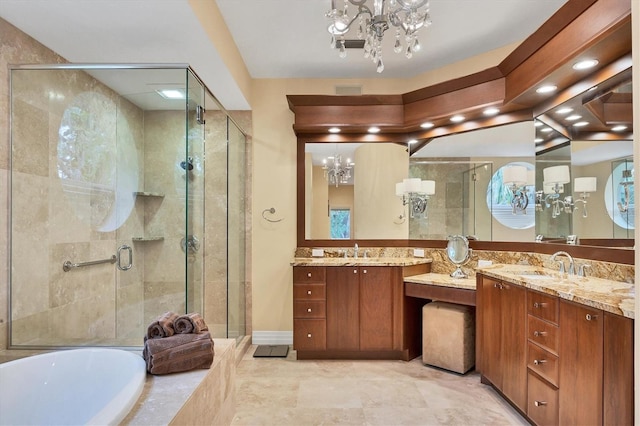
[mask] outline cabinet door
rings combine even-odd
[[[326,272],[326,345],[328,350],[359,350],[359,271],[357,267],[327,267]]]
[[[560,305],[560,315],[559,322],[561,335],[559,357],[560,364],[559,391],[559,424],[583,425],[602,424],[603,367],[603,311],[561,300]]]
[[[503,393],[519,408],[524,412],[527,408],[527,368],[526,347],[527,343],[526,332],[526,291],[524,287],[503,282],[500,290],[501,302],[501,322],[500,367],[502,371],[502,381],[501,388]]]
[[[393,350],[393,314],[394,286],[391,267],[360,267],[360,350]]]
[[[618,315],[604,312],[604,370],[603,425],[634,425],[634,368],[633,363],[634,359],[634,320]]]
[[[482,286],[481,290],[482,308],[481,313],[483,322],[481,331],[482,335],[481,362],[482,362],[481,371],[482,375],[498,388],[501,383],[500,343],[501,327],[501,313],[500,282],[486,277],[482,277]]]

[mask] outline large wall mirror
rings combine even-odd
[[[529,121],[436,138],[411,155],[407,145],[394,143],[306,143],[304,147],[305,227],[305,240],[444,240],[450,235],[468,235],[484,241],[533,241],[535,235],[533,225],[534,210],[533,191],[529,191],[529,208],[514,211],[511,203],[511,191],[504,186],[502,170],[509,165],[520,165],[534,170],[533,122]],[[412,190],[410,185],[418,182],[430,188],[425,190]]]
[[[584,91],[540,115],[536,121],[537,171],[536,188],[544,188],[544,193],[538,192],[536,223],[536,233],[546,240],[563,240],[574,234],[577,242],[587,245],[598,245],[628,247],[633,247],[635,210],[633,176],[633,147],[631,69],[627,69],[595,84],[586,85]]]

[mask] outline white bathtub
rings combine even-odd
[[[124,419],[136,402],[143,389],[146,377],[145,363],[141,356],[123,350],[94,348],[85,348],[47,353],[0,364],[0,425],[76,425],[87,424],[98,425],[117,424]]]

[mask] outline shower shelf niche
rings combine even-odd
[[[154,237],[132,237],[132,241],[135,242],[146,242],[161,241],[165,240],[163,236],[156,236]]]
[[[163,198],[165,195],[164,193],[156,192],[142,191],[138,191],[140,192],[134,192],[134,195],[138,196],[147,197],[159,197]]]

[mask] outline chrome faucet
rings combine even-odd
[[[354,248],[354,258],[358,258],[358,254],[359,248],[357,243],[355,243]]]
[[[569,260],[569,265],[568,274],[570,275],[574,275],[575,271],[574,260],[570,254],[564,251],[558,251],[551,256],[551,261],[556,262],[558,262],[559,266],[559,271],[562,275],[565,271],[565,266],[564,261],[560,260],[556,260],[556,257],[560,255],[566,256]]]

